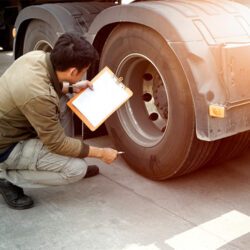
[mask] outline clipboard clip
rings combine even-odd
[[[126,89],[126,87],[123,83],[122,80],[123,82],[123,77],[118,77],[120,78],[116,78],[116,81],[119,86],[120,86],[124,89]]]
[[[120,77],[116,80],[120,83],[122,83],[123,79],[123,77]]]

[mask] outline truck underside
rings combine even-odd
[[[188,173],[203,166],[214,164],[232,157],[240,153],[249,146],[250,112],[250,85],[248,80],[250,47],[250,1],[236,1],[242,4],[231,1],[197,1],[145,1],[124,5],[108,2],[74,2],[34,5],[24,8],[19,14],[15,23],[17,33],[14,44],[14,53],[16,58],[29,51],[36,49],[50,51],[59,35],[67,31],[75,31],[83,33],[99,52],[101,58],[98,65],[93,65],[88,75],[89,80],[101,69],[107,65],[119,76],[124,77],[124,82],[134,93],[133,97],[106,122],[106,126],[118,149],[126,152],[124,158],[134,170],[147,177],[156,180],[162,180]]]

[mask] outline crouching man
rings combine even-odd
[[[92,63],[99,58],[93,46],[84,39],[80,34],[66,33],[59,37],[51,53],[46,53],[42,51],[32,51],[22,56],[13,63],[0,78],[0,191],[8,206],[15,209],[26,209],[33,206],[33,200],[23,193],[23,187],[43,187],[73,183],[83,178],[94,176],[98,174],[99,170],[97,166],[87,166],[84,157],[97,157],[106,163],[111,164],[117,157],[117,151],[110,148],[99,148],[87,145],[82,141],[72,137],[70,119],[63,119],[62,100],[66,101],[65,95],[69,92],[77,92],[82,88],[91,87],[88,81],[79,83]]]

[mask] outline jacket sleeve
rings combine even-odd
[[[32,126],[35,130],[38,136],[43,143],[51,151],[58,154],[67,156],[74,157],[82,158],[87,156],[89,152],[89,146],[83,143],[83,141],[69,137],[65,135],[64,130],[60,122],[59,117],[59,110],[56,97],[46,96],[39,96],[31,99],[21,107],[23,113],[29,121]]]

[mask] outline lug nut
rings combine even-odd
[[[149,115],[149,119],[152,121],[156,121],[159,117],[160,116],[156,113],[152,113]]]
[[[144,93],[146,94],[143,94],[143,99],[146,103],[147,102],[151,101],[152,97],[152,95],[148,93]]]

